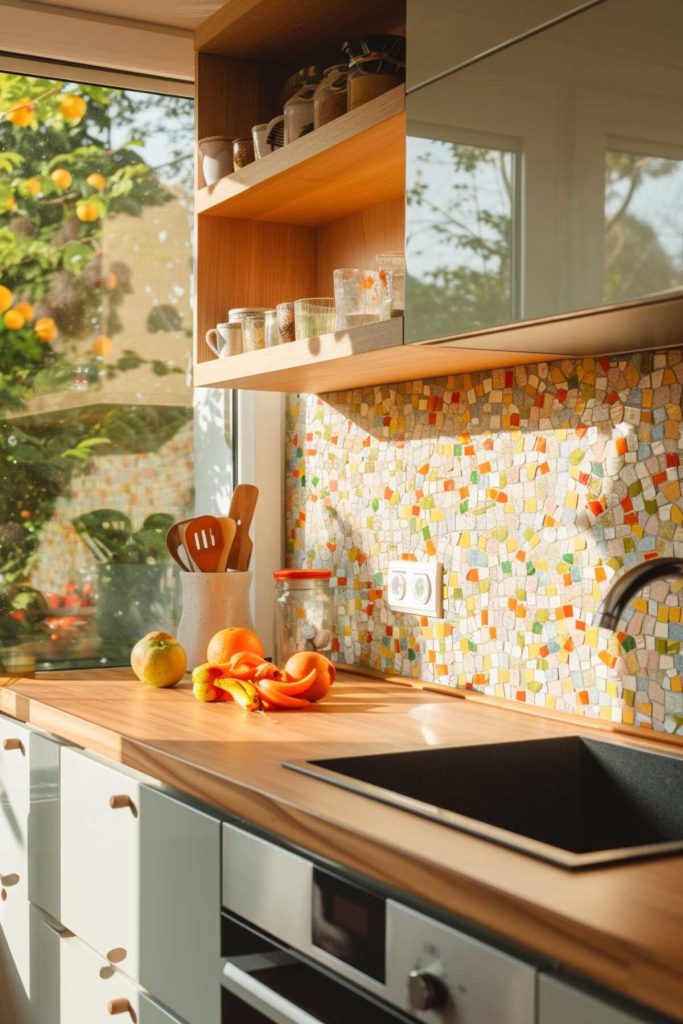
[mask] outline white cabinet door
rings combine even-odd
[[[62,753],[61,796],[62,922],[79,937],[143,985],[156,999],[193,1024],[216,1024],[220,1019],[220,985],[215,974],[220,955],[220,825],[219,821],[82,752],[67,749]]]
[[[635,1015],[585,992],[551,977],[541,975],[539,981],[539,1005],[538,1024],[642,1024],[648,1017]]]
[[[180,1019],[172,1015],[148,997],[141,993],[139,1001],[139,1024],[184,1024]]]
[[[16,875],[26,882],[28,871],[28,821],[30,804],[29,729],[12,719],[0,717],[0,876]]]

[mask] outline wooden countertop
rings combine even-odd
[[[392,751],[429,746],[543,738],[591,732],[590,727],[572,719],[559,720],[343,674],[326,700],[309,711],[249,715],[233,704],[210,705],[196,702],[188,686],[159,691],[140,685],[125,669],[96,672],[52,673],[37,680],[14,680],[0,687],[0,711],[134,768],[294,842],[474,922],[580,972],[617,991],[683,1022],[683,855],[571,872],[285,769],[281,761]],[[662,751],[661,744],[629,738],[628,742]]]

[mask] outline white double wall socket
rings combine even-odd
[[[389,565],[387,585],[387,601],[391,610],[431,617],[442,618],[443,576],[442,563],[434,562],[390,561]]]

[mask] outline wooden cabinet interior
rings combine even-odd
[[[298,298],[333,294],[332,270],[344,266],[375,266],[376,253],[404,249],[405,217],[405,101],[401,86],[220,181],[216,186],[198,188],[195,341],[196,384],[227,371],[228,361],[220,361],[220,368],[204,364],[218,362],[204,340],[207,330],[226,319],[229,307],[271,306]],[[347,0],[321,5],[310,0],[239,0],[224,7],[197,31],[197,135],[249,136],[253,125],[269,120],[282,109],[281,90],[289,74],[308,63],[321,68],[343,61],[341,46],[345,40],[374,32],[404,32],[405,10],[401,2]],[[403,343],[399,321],[376,332],[380,349],[390,336],[396,345]],[[360,347],[371,345],[373,331],[369,332]],[[296,361],[296,349],[289,345],[288,359]]]

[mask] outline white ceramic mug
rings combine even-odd
[[[176,636],[188,655],[188,672],[206,662],[208,643],[215,633],[222,629],[236,626],[254,630],[250,602],[250,588],[253,572],[228,571],[224,572],[183,572],[179,574],[182,591],[182,613]]]
[[[220,358],[226,358],[243,352],[242,323],[229,322],[220,324],[208,331],[205,336],[206,342],[210,349]]]
[[[283,113],[273,118],[265,127],[265,131],[266,145],[268,145],[271,151],[278,148],[286,144],[287,140],[285,136],[285,117]],[[267,141],[271,134],[273,131],[273,141],[277,138],[283,140],[274,144]]]
[[[274,147],[268,144],[267,139],[269,123],[263,123],[252,127],[251,131],[254,145],[255,156],[257,160],[261,159],[265,156],[272,152]]]
[[[202,160],[202,174],[207,185],[214,185],[223,177],[232,173],[233,169],[232,152],[232,139],[225,136],[213,136],[199,140],[198,145]]]

